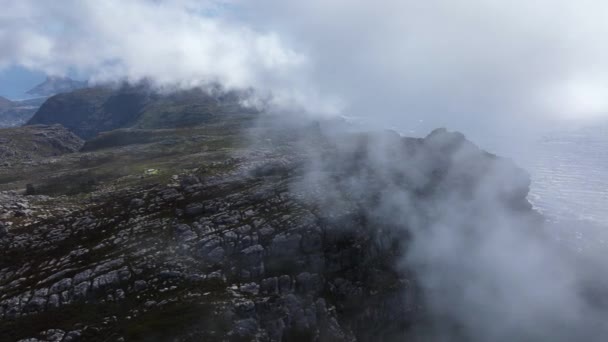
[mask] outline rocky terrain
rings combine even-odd
[[[423,139],[405,138],[389,132],[376,134],[342,133],[340,139],[330,138],[322,124],[311,124],[274,131],[265,129],[249,112],[210,121],[196,127],[155,129],[133,127],[105,133],[87,141],[80,152],[73,153],[82,143],[59,126],[35,126],[2,133],[44,137],[52,149],[39,154],[40,149],[19,147],[18,158],[0,168],[0,336],[7,341],[387,341],[413,338],[429,322],[415,273],[402,262],[408,248],[409,230],[381,212],[378,195],[397,185],[424,207],[441,195],[465,197],[497,165],[518,176],[497,193],[507,209],[535,218],[526,199],[528,181],[526,175],[509,163],[481,151],[458,134],[439,129]],[[376,168],[370,149],[383,146],[398,163],[383,170]],[[71,99],[61,95],[45,104],[34,121],[50,118],[49,109]],[[155,108],[149,98],[132,98],[137,108]],[[112,99],[101,91],[103,100],[92,112],[111,107]],[[364,175],[365,191],[356,190],[348,184]],[[128,119],[147,128],[145,112]],[[311,177],[311,160],[324,165],[316,171],[325,176]],[[454,156],[466,150],[467,158],[455,162]],[[86,136],[99,129],[87,128],[79,132]],[[88,111],[88,101],[75,107]]]
[[[45,126],[43,125],[35,125],[33,126],[28,126],[4,129],[0,129],[0,159],[5,166],[10,166],[11,163],[16,162],[22,163],[28,161],[33,162],[42,158],[63,155],[61,154],[76,152],[83,146],[84,141],[60,125]]]

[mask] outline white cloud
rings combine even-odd
[[[608,46],[602,42],[608,33],[608,25],[604,19],[608,4],[600,0],[567,1],[563,0],[512,1],[474,0],[459,2],[445,0],[413,1],[312,0],[306,1],[265,0],[181,1],[147,0],[67,1],[0,0],[3,10],[0,16],[0,67],[14,64],[58,74],[74,70],[98,80],[151,78],[161,84],[192,86],[215,80],[229,87],[244,88],[253,87],[265,95],[272,93],[277,102],[315,112],[339,113],[364,117],[387,126],[407,126],[422,119],[430,126],[443,125],[470,132],[480,126],[500,127],[514,122],[568,118],[607,117],[608,105],[602,98],[608,98]],[[580,81],[580,75],[593,75],[592,79]]]
[[[565,117],[589,117],[591,110],[596,117],[607,117],[608,105],[594,101],[594,106],[573,106],[571,97],[581,98],[580,89],[570,91],[562,85],[581,74],[594,74],[592,94],[582,94],[582,97],[608,97],[604,90],[608,84],[608,46],[603,42],[608,33],[608,24],[605,20],[608,4],[599,0],[567,1],[561,0],[513,1],[473,0],[456,2],[447,0],[413,1],[374,1],[316,0],[293,2],[274,0],[261,0],[254,3],[243,1],[248,19],[260,28],[280,32],[293,47],[308,52],[315,64],[313,79],[327,91],[338,94],[350,104],[349,113],[384,118],[383,122],[408,124],[422,118],[434,125],[446,125],[467,131],[477,121],[492,127],[520,121],[559,119]],[[566,93],[555,94],[556,87],[562,87]]]
[[[20,65],[52,74],[64,74],[75,71],[97,82],[124,80],[135,81],[150,79],[162,86],[194,87],[217,82],[228,88],[255,88],[264,96],[272,95],[279,104],[286,105],[293,101],[317,103],[314,87],[304,86],[304,75],[307,65],[307,57],[286,47],[277,33],[256,31],[242,24],[226,21],[220,14],[225,10],[221,3],[210,1],[205,2],[183,1],[176,2],[139,0],[79,1],[43,2],[27,1],[3,1],[4,12],[0,17],[0,66]],[[328,108],[325,101],[321,101],[323,109]],[[300,85],[298,93],[292,90]]]

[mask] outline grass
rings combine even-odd
[[[225,125],[211,125],[207,127],[154,130],[118,130],[102,134],[85,145],[82,153],[69,154],[58,157],[52,162],[44,162],[36,164],[19,164],[6,168],[0,168],[0,190],[23,190],[28,183],[34,184],[38,194],[57,196],[62,194],[70,196],[97,191],[107,186],[117,187],[143,184],[168,182],[171,176],[184,170],[204,168],[208,164],[228,158],[232,152],[243,146],[245,139],[240,137],[244,122],[233,122]],[[155,174],[144,174],[147,169],[156,169],[160,171]]]

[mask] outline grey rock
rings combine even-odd
[[[259,232],[262,237],[271,236],[276,231],[272,228],[267,226],[260,228]]]
[[[194,233],[189,225],[185,224],[178,224],[174,229],[177,236],[178,241],[184,242],[188,242],[193,240],[197,238],[197,237],[196,233]]]
[[[184,214],[190,216],[196,216],[200,215],[204,212],[204,208],[202,204],[200,203],[190,203],[192,204],[188,204],[184,210]]]
[[[50,287],[49,291],[51,294],[58,293],[68,290],[71,287],[72,283],[72,279],[70,278],[64,278]]]
[[[218,246],[210,252],[207,256],[206,260],[211,263],[217,263],[221,262],[224,258],[225,254],[225,252],[223,248]]]
[[[268,334],[270,341],[275,342],[279,342],[284,341],[284,331],[286,327],[284,322],[283,319],[277,319],[266,322],[265,327],[265,328],[268,333]]]
[[[257,244],[246,248],[241,251],[242,254],[244,258],[244,261],[249,265],[258,265],[263,259],[263,254],[265,250],[261,245]]]
[[[81,272],[77,274],[73,277],[73,282],[76,284],[78,284],[86,280],[89,280],[92,274],[93,273],[91,269],[87,269],[87,270]]]
[[[144,206],[145,205],[145,201],[141,199],[137,198],[135,198],[130,201],[130,207],[133,208],[140,208]]]
[[[256,320],[252,318],[245,319],[239,320],[233,323],[233,327],[230,334],[240,338],[247,338],[251,337],[255,335],[258,329],[258,325]]]
[[[141,291],[145,290],[148,286],[147,282],[143,280],[136,280],[134,283],[134,290],[138,292]]]
[[[40,297],[34,297],[25,305],[24,310],[26,312],[40,312],[44,310],[47,302],[46,298]]]
[[[42,337],[43,335],[47,341],[52,342],[57,342],[62,341],[65,335],[65,331],[57,329],[50,329],[46,331],[41,333]]]
[[[70,304],[72,303],[72,299],[70,295],[69,291],[65,290],[67,291],[63,291],[60,295],[60,299],[62,304]]]
[[[119,258],[117,259],[111,260],[101,264],[96,267],[95,268],[93,272],[94,275],[98,275],[102,273],[105,273],[110,270],[117,268],[123,264],[124,264],[124,260],[123,258]]]
[[[273,256],[278,257],[284,257],[291,256],[295,254],[299,253],[300,247],[301,236],[298,234],[287,234],[283,233],[279,234],[273,238],[270,248],[270,252]]]
[[[219,238],[215,237],[211,237],[201,241],[199,244],[198,250],[198,254],[201,258],[205,258],[212,251],[219,246],[220,246],[221,242]]]
[[[307,272],[304,272],[299,274],[296,278],[296,284],[298,291],[304,293],[313,292],[319,290],[321,283],[319,276],[315,274],[311,274]]]
[[[164,270],[159,273],[159,278],[164,279],[169,279],[180,278],[183,276],[181,272],[168,270]]]
[[[270,277],[272,278],[267,278],[261,281],[261,289],[262,293],[269,294],[274,294],[278,293],[278,278],[274,277]]]
[[[253,282],[251,283],[247,283],[240,286],[240,291],[247,294],[252,295],[256,295],[258,294],[260,290],[260,286],[257,283]]]
[[[246,301],[239,302],[235,304],[235,309],[237,314],[242,317],[253,317],[256,313],[255,303],[253,301],[249,300],[244,300]]]
[[[173,188],[169,188],[164,190],[159,193],[162,198],[166,201],[170,201],[175,200],[179,197],[180,197],[180,193],[175,189]]]
[[[48,301],[48,306],[51,308],[58,308],[60,305],[60,299],[59,295],[55,294],[50,295]]]
[[[118,271],[111,271],[111,272],[99,276],[94,279],[92,284],[92,288],[95,292],[96,291],[107,288],[113,285],[117,285],[120,281],[118,273]]]
[[[118,270],[119,281],[123,282],[129,280],[131,277],[131,273],[128,267],[126,266],[125,266]]]
[[[191,175],[185,175],[187,176],[183,176],[180,180],[180,185],[184,188],[191,186],[200,184],[200,180],[197,176]]]
[[[149,308],[151,308],[157,305],[157,302],[153,300],[149,300],[144,303],[144,307]]]
[[[75,299],[83,299],[87,297],[89,289],[91,285],[91,281],[85,281],[74,286],[73,294]]]
[[[185,224],[179,224],[174,227],[176,234],[180,235],[188,232],[191,231],[191,227],[189,225]]]
[[[121,289],[119,289],[115,291],[115,296],[116,300],[124,300],[125,298],[125,292]]]
[[[75,330],[67,333],[64,338],[63,342],[75,342],[80,340],[82,335],[82,332],[79,330]]]
[[[279,278],[278,282],[278,286],[280,293],[285,294],[290,293],[292,290],[292,282],[291,278],[287,275],[283,275]]]
[[[321,250],[322,246],[322,239],[319,233],[317,232],[310,232],[308,233],[303,235],[302,240],[302,251],[305,253],[309,253],[318,252]]]

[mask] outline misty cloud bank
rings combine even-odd
[[[285,46],[276,32],[254,30],[244,24],[231,22],[220,15],[226,9],[214,1],[152,1],[144,0],[122,1],[69,1],[58,2],[18,1],[2,1],[3,12],[0,16],[0,68],[17,65],[55,75],[77,74],[95,83],[129,82],[134,84],[145,81],[166,89],[185,89],[220,85],[229,90],[244,90],[255,88],[260,98],[265,99],[271,96],[277,105],[294,107],[306,103],[307,108],[324,112],[332,111],[330,101],[317,99],[317,95],[304,77],[308,58]],[[294,92],[294,84],[303,88]]]
[[[263,98],[272,96],[276,105],[317,114],[341,114],[360,117],[375,125],[411,128],[420,120],[429,123],[425,127],[447,126],[467,132],[506,125],[519,130],[542,125],[546,120],[604,118],[608,112],[608,49],[603,41],[608,31],[604,18],[608,5],[600,0],[566,1],[516,1],[504,2],[477,0],[459,3],[444,0],[420,1],[280,1],[276,0],[244,1],[162,1],[142,0],[120,1],[73,1],[51,2],[3,0],[0,18],[0,66],[20,65],[52,74],[77,73],[98,82],[149,79],[163,86],[194,87],[216,82],[228,88],[255,88]]]
[[[402,267],[406,280],[412,275],[422,290],[429,321],[415,328],[415,334],[421,341],[601,341],[608,337],[608,303],[603,299],[608,293],[608,281],[602,255],[575,254],[551,238],[551,228],[531,208],[526,199],[529,183],[528,174],[509,161],[486,153],[459,134],[436,130],[424,139],[403,138],[392,132],[368,134],[325,133],[323,148],[305,142],[301,144],[309,157],[304,177],[293,184],[293,192],[308,194],[327,217],[336,217],[349,212],[364,216],[366,223],[380,232],[379,236],[394,236],[403,248]],[[380,245],[390,246],[389,242],[378,241]]]

